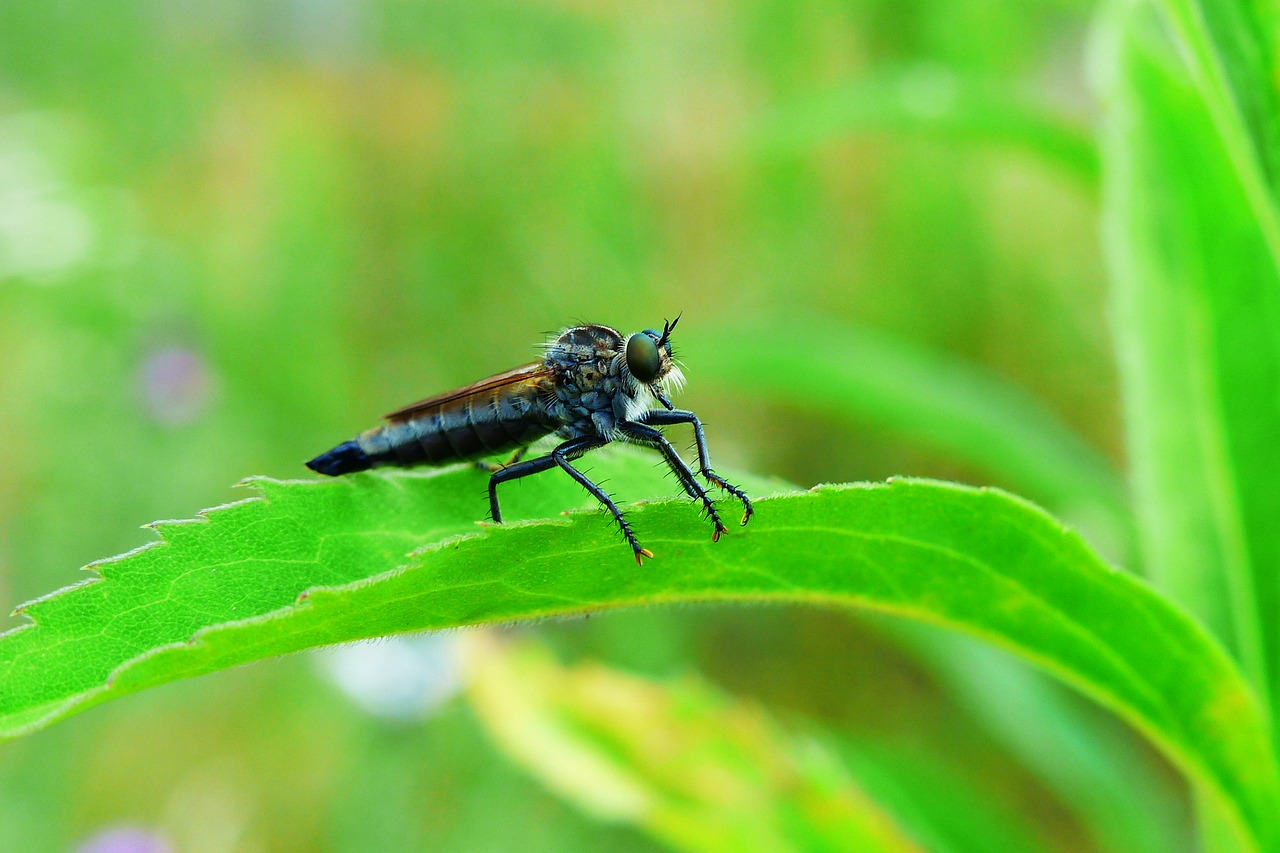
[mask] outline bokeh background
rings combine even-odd
[[[529,360],[546,332],[578,318],[638,330],[684,311],[677,342],[731,361],[737,351],[766,360],[812,317],[816,335],[869,334],[976,369],[1026,392],[1119,468],[1122,442],[1098,230],[1094,106],[1084,74],[1090,7],[1068,0],[633,3],[589,0],[292,0],[288,2],[25,2],[0,4],[0,600],[6,608],[80,579],[77,567],[152,539],[139,525],[243,497],[230,486],[245,475],[306,476],[301,462],[407,401]],[[433,639],[293,656],[129,697],[0,748],[0,833],[8,850],[55,851],[156,838],[181,851],[648,850],[658,846],[635,828],[599,823],[549,794],[493,747],[454,685],[462,676]],[[929,765],[1008,812],[1010,824],[1046,850],[1093,850],[1076,821],[935,676],[875,622],[815,609],[686,608],[618,614],[536,627],[567,661],[590,658],[655,677],[693,670],[787,722],[816,726]],[[707,367],[690,357],[682,404],[703,414],[718,463],[804,483],[921,475],[1025,488],[903,430]],[[1171,826],[1187,820],[1168,770],[1145,752],[1153,787],[1172,791]]]

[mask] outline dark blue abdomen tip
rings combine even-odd
[[[307,462],[307,467],[321,474],[335,476],[370,469],[374,461],[362,450],[357,441],[349,440]]]

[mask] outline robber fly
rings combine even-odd
[[[627,519],[609,495],[571,463],[587,452],[619,439],[658,450],[686,493],[700,503],[713,527],[713,541],[727,531],[713,501],[658,427],[689,423],[694,429],[700,475],[741,501],[745,510],[740,524],[746,525],[754,511],[748,495],[711,470],[703,426],[693,412],[675,409],[666,392],[682,385],[684,378],[674,360],[670,339],[679,317],[659,331],[649,329],[626,336],[607,326],[591,324],[567,328],[545,345],[545,353],[540,360],[402,408],[386,416],[387,423],[369,430],[306,463],[313,470],[331,477],[381,466],[438,465],[516,451],[505,464],[477,463],[491,474],[488,489],[492,521],[502,522],[497,490],[498,484],[559,467],[588,491],[611,513],[639,564],[653,553],[640,545]],[[553,433],[563,441],[545,456],[522,460],[530,444]]]

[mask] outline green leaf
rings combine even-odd
[[[641,538],[659,557],[638,569],[608,518],[599,512],[477,530],[473,517],[483,499],[484,475],[464,468],[428,473],[379,473],[321,482],[256,481],[262,497],[210,512],[206,522],[157,525],[165,542],[98,566],[104,577],[24,606],[35,624],[0,637],[0,734],[17,735],[92,704],[154,685],[312,646],[409,631],[686,601],[800,602],[871,608],[950,626],[1008,647],[1056,673],[1139,727],[1185,771],[1247,847],[1275,843],[1280,787],[1266,727],[1255,698],[1226,654],[1190,619],[1140,582],[1105,566],[1077,536],[1038,509],[1007,494],[925,481],[833,487],[760,499],[754,522],[712,543],[707,525],[685,500],[633,507],[630,514]],[[513,517],[543,516],[583,500],[567,477],[544,475],[508,491]],[[634,494],[665,491],[649,456],[617,452],[592,457],[599,472]]]
[[[1167,32],[1149,6],[1123,6],[1105,18],[1098,66],[1100,88],[1106,102],[1104,236],[1113,279],[1113,318],[1123,385],[1133,485],[1145,563],[1156,583],[1200,617],[1235,653],[1265,701],[1274,709],[1280,685],[1280,529],[1280,453],[1275,452],[1280,423],[1280,281],[1262,221],[1202,97],[1168,41]]]
[[[312,610],[304,596],[315,587],[338,587],[389,573],[414,561],[408,555],[423,546],[446,547],[452,539],[481,533],[487,509],[486,475],[467,466],[448,470],[397,471],[314,481],[247,480],[259,496],[201,513],[198,520],[157,522],[151,525],[162,541],[87,567],[101,576],[17,608],[34,622],[0,637],[0,735],[22,732],[104,699],[146,686],[280,653],[265,645],[256,654],[248,647],[194,670],[176,661],[201,630]],[[509,520],[554,517],[566,510],[598,506],[589,495],[566,476],[550,473],[502,487],[503,512]],[[619,500],[669,494],[676,488],[649,454],[622,451],[598,453],[581,461],[582,471],[598,466],[606,473],[599,482],[617,481]],[[630,553],[607,523],[594,529],[622,557]],[[775,483],[758,479],[742,482],[758,496],[778,489]],[[348,640],[339,631],[301,647]],[[248,633],[265,642],[267,635],[259,626]],[[685,505],[683,510],[696,519],[697,510]]]
[[[465,637],[471,703],[503,749],[552,789],[598,818],[636,823],[676,849],[763,851],[796,850],[909,851],[919,850],[857,786],[835,758],[814,741],[783,732],[762,710],[730,700],[692,676],[661,685],[588,663],[565,669],[533,642],[507,648],[482,634]]]
[[[1252,3],[1245,0],[1157,0],[1177,40],[1180,55],[1199,92],[1204,113],[1218,139],[1221,167],[1234,172],[1232,184],[1242,192],[1241,200],[1251,213],[1259,236],[1267,251],[1272,275],[1280,274],[1280,212],[1277,208],[1276,185],[1278,115],[1275,85],[1274,30],[1275,10],[1265,3]]]

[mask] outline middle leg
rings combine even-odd
[[[572,465],[571,461],[581,456],[588,451],[602,446],[608,443],[609,439],[593,436],[585,436],[566,441],[551,452],[550,457],[556,464],[589,492],[611,513],[627,543],[631,546],[637,565],[642,565],[642,557],[654,557],[651,551],[641,547],[629,523],[614,501],[601,487]]]

